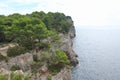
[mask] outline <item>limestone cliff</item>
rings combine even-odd
[[[8,74],[8,76],[11,72],[10,70],[12,66],[17,65],[21,67],[21,70],[16,70],[15,73],[19,73],[20,71],[20,74],[27,75],[29,75],[31,79],[32,80],[49,80],[47,79],[50,74],[52,76],[50,76],[51,78],[51,80],[72,80],[71,71],[70,67],[68,70],[66,67],[62,69],[61,70],[60,72],[55,75],[54,76],[49,73],[49,72],[46,65],[48,64],[46,63],[44,63],[44,65],[38,68],[38,72],[35,74],[31,73],[32,69],[30,66],[30,63],[34,62],[33,57],[33,55],[37,55],[38,58],[41,58],[39,57],[42,52],[41,51],[35,52],[37,51],[31,51],[31,52],[24,54],[14,57],[7,59],[7,62],[6,60],[0,61],[0,74]],[[70,26],[69,32],[66,34],[59,33],[61,34],[59,34],[61,43],[59,45],[57,44],[53,44],[52,48],[52,52],[50,53],[55,53],[53,52],[57,49],[59,49],[65,52],[70,60],[72,66],[76,66],[78,64],[77,55],[73,50],[72,48],[73,42],[72,44],[72,39],[76,36],[75,33],[75,28],[72,20],[71,17],[68,17],[68,21],[73,24],[71,25],[73,26]],[[6,54],[8,53],[6,53],[9,46],[5,46],[7,47],[2,48],[4,47],[0,48],[0,55]],[[17,45],[15,44],[11,45],[13,46]]]
[[[77,55],[72,48],[73,43],[72,40],[76,35],[76,33],[74,25],[72,19],[70,18],[69,20],[73,25],[70,27],[69,32],[68,34],[61,34],[61,39],[62,43],[60,45],[60,49],[67,53],[68,56],[71,62],[72,67],[73,66],[76,66],[78,64]]]

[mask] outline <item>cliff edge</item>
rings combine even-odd
[[[15,14],[8,16],[2,16],[1,23],[2,26],[0,31],[2,36],[1,36],[0,40],[2,44],[0,44],[0,79],[7,80],[72,80],[71,68],[72,66],[76,66],[78,64],[77,55],[72,48],[73,43],[72,40],[76,35],[75,33],[75,29],[74,24],[71,17],[69,16],[65,16],[64,14],[60,13],[52,13],[50,12],[46,14],[43,12],[34,12],[31,14],[25,15]],[[8,18],[8,21],[11,19],[11,22],[8,22],[7,21]],[[2,21],[6,20],[4,23]]]

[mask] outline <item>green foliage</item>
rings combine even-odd
[[[69,64],[70,66],[70,62],[66,54],[65,52],[64,54],[64,52],[60,50],[56,50],[56,55],[55,56],[51,56],[51,60],[49,65],[48,68],[50,71],[56,74],[57,73],[62,69],[60,68],[68,67]]]
[[[47,80],[52,80],[52,75],[49,74],[47,77]]]
[[[68,33],[70,28],[72,25],[73,24],[69,22],[64,20],[61,20],[60,22],[61,28],[62,26],[61,31],[59,28],[60,32],[67,33]],[[64,30],[63,31],[63,29],[64,29]]]
[[[24,76],[21,74],[15,74],[13,78],[11,79],[14,80],[22,80]]]
[[[35,44],[33,39],[28,37],[23,37],[25,38],[21,37],[22,38],[17,40],[19,41],[17,41],[19,45],[24,47],[28,50],[33,50],[35,48]]]
[[[24,79],[25,80],[30,80],[30,77],[29,76],[25,76]]]
[[[8,80],[8,75],[0,75],[0,80]]]
[[[12,80],[15,74],[13,73],[15,72],[11,72],[10,75],[10,79]]]
[[[20,70],[22,68],[18,65],[14,65],[9,69],[12,71]]]
[[[39,49],[45,50],[49,50],[51,46],[52,45],[48,42],[40,42],[36,45],[40,48]]]
[[[42,62],[33,62],[29,64],[32,66],[30,67],[34,68],[38,68],[42,66],[43,66],[44,63]]]
[[[38,72],[37,69],[33,69],[31,70],[33,74],[36,74]]]
[[[43,62],[51,60],[50,59],[50,54],[47,52],[42,52],[40,56],[41,59],[39,60]]]
[[[40,61],[38,60],[38,56],[37,55],[33,55],[33,60],[36,62]]]
[[[16,74],[13,72],[11,72],[10,75],[10,80],[30,80],[30,79],[28,75]],[[3,78],[3,80],[4,80],[4,79]],[[7,78],[7,80],[8,80],[8,79]]]
[[[68,33],[70,27],[72,26],[70,22],[68,22],[68,20],[64,14],[62,13],[57,13],[59,12],[54,13],[50,12],[47,14],[46,15],[42,20],[46,25],[47,28],[50,29],[54,30],[60,33]],[[67,27],[67,28],[66,29],[66,27]],[[68,30],[67,31],[67,29],[68,29]]]
[[[64,52],[60,50],[56,50],[56,55],[51,57],[52,62],[55,62],[52,64],[58,64],[62,63],[68,65],[70,64],[70,62],[66,54],[65,52],[64,54]]]
[[[72,18],[69,18],[62,13],[55,12],[57,13],[48,12],[47,14],[43,12],[44,11],[38,12],[36,11],[31,14],[23,15],[16,13],[8,16],[0,15],[0,35],[3,35],[0,38],[0,39],[2,42],[4,38],[4,40],[9,42],[15,40],[17,40],[15,39],[21,37],[19,36],[33,37],[33,36],[40,39],[45,38],[48,36],[48,31],[51,30],[49,31],[53,30],[60,33],[67,33],[72,24],[67,20]]]
[[[37,73],[39,68],[43,66],[46,61],[47,63],[50,59],[50,55],[47,53],[43,51],[40,55],[40,59],[39,60],[37,55],[33,55],[33,58],[34,62],[30,63],[31,68],[32,72],[32,73],[36,74]]]
[[[33,73],[35,73],[33,74],[37,73],[39,68],[44,65],[44,63],[39,61],[40,62],[34,62],[30,63],[31,68],[32,72]]]
[[[48,62],[48,66],[50,71],[55,73],[60,71],[60,69],[69,65],[70,64],[70,60],[69,62],[68,58],[64,52],[60,50],[56,50],[56,55],[52,56],[48,54],[47,53],[51,51],[51,44],[54,44],[59,45],[61,41],[60,42],[60,38],[59,33],[67,34],[68,33],[70,28],[72,25],[72,23],[70,21],[71,17],[66,16],[62,13],[57,12],[55,13],[50,12],[46,13],[42,12],[44,11],[38,12],[37,11],[30,14],[23,15],[16,13],[8,16],[0,15],[0,43],[7,42],[14,42],[18,44],[18,46],[12,47],[9,48],[7,52],[8,57],[14,57],[25,53],[30,50],[38,49],[39,50],[45,51],[47,52],[43,52],[40,56],[40,61],[37,57],[37,55],[33,55],[34,62],[32,63],[31,64],[32,72],[35,73],[36,73],[38,68],[40,67],[45,63],[43,62]],[[13,77],[10,78],[13,80],[19,80],[21,79],[21,75],[15,75],[14,73]],[[11,70],[19,70],[19,66],[16,65],[11,67]],[[0,56],[0,61],[6,59],[8,59],[7,58],[1,55]],[[29,80],[27,77],[26,80]],[[50,80],[50,79],[51,78],[47,79]]]
[[[51,50],[51,44],[54,44],[59,45],[61,41],[60,42],[60,38],[59,33],[64,33],[64,34],[68,33],[70,28],[72,25],[72,23],[68,20],[72,18],[66,16],[62,13],[57,12],[55,13],[50,12],[46,13],[42,12],[37,12],[37,11],[30,14],[22,15],[17,13],[7,16],[0,15],[0,42],[14,42],[18,44],[18,46],[12,47],[9,48],[7,52],[8,57],[13,57],[17,56],[21,54],[23,54],[30,50],[35,50],[33,49],[40,50],[50,52]],[[31,66],[31,67],[35,67],[34,73],[38,68],[39,67],[43,65],[43,62],[49,62],[49,67],[51,67],[55,66],[54,68],[58,71],[63,67],[67,65],[69,65],[70,62],[67,57],[65,53],[59,50],[57,50],[55,56],[50,57],[50,55],[45,53],[42,53],[40,57],[42,58],[39,60],[36,55],[33,55],[34,61],[35,61]],[[2,60],[6,57],[0,55],[0,60]],[[14,68],[18,68],[17,67],[13,67],[13,69],[14,71]]]
[[[57,64],[52,64],[48,66],[48,70],[52,73],[52,75],[58,74],[56,73],[60,72],[61,68],[61,66]]]
[[[17,55],[23,54],[27,51],[26,50],[24,47],[20,46],[16,46],[14,47],[10,47],[7,52],[7,55],[10,57],[19,56]]]
[[[50,54],[48,52],[42,51],[40,54],[40,58],[39,60],[37,55],[33,55],[33,59],[34,61],[39,63],[40,62],[47,62],[50,58]]]
[[[0,25],[0,42],[4,42],[5,38],[5,36],[3,30],[3,25]]]
[[[42,12],[44,11],[39,12],[35,11],[37,12],[34,12],[30,14],[23,15],[16,13],[8,16],[0,15],[0,42],[15,42],[19,44],[21,46],[27,49],[28,50],[32,50],[36,48],[37,47],[44,47],[45,50],[49,50],[50,46],[49,42],[50,43],[53,42],[58,44],[60,43],[58,33],[68,33],[69,30],[72,25],[70,21],[68,20],[72,18],[70,18],[66,16],[62,13],[57,12],[55,13],[50,12],[46,13]],[[42,42],[42,40],[44,40],[45,39],[50,39],[48,43],[48,44]],[[38,43],[35,43],[36,40],[38,40]],[[35,45],[38,44],[37,46]]]

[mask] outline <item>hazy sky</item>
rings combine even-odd
[[[6,15],[14,13],[20,13],[24,14],[26,13],[30,13],[34,11],[42,11],[49,12],[47,11],[58,12],[62,12],[68,15],[72,16],[73,19],[76,26],[83,25],[92,25],[96,26],[107,25],[119,25],[120,27],[120,0],[0,0],[0,14],[4,14]]]

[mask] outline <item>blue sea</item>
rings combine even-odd
[[[79,65],[72,69],[72,74],[73,80],[120,80],[120,27],[100,27],[102,28],[98,27],[78,27],[80,26],[76,27],[76,36],[73,40],[73,48],[76,53],[77,54],[78,54]]]

